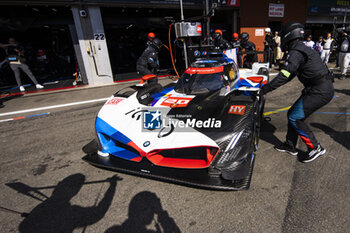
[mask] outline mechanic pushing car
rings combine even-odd
[[[224,51],[232,48],[231,44],[226,40],[223,37],[223,33],[220,29],[216,29],[213,35],[214,42],[214,46],[221,51]]]
[[[288,129],[286,137],[286,142],[274,147],[276,150],[294,155],[297,155],[296,147],[298,135],[308,147],[307,155],[300,162],[310,162],[327,152],[318,142],[312,132],[304,121],[308,117],[314,112],[331,101],[334,93],[333,82],[332,84],[333,77],[325,65],[316,51],[307,46],[301,41],[304,36],[304,29],[302,24],[298,23],[287,23],[284,27],[281,46],[283,51],[287,51],[288,53],[284,66],[276,77],[268,84],[263,86],[259,93],[260,96],[272,91],[290,81],[296,76],[304,86],[302,94],[299,98],[293,105],[288,112]]]
[[[159,66],[158,53],[162,47],[162,43],[160,39],[156,38],[155,38],[150,41],[149,45],[145,50],[137,61],[137,65],[136,68],[138,73],[143,76],[148,75],[156,75],[158,71]],[[148,83],[155,83],[159,80],[157,78],[153,78],[148,80]]]
[[[256,62],[258,62],[257,54],[255,53],[256,51],[256,47],[254,43],[250,41],[249,40],[249,34],[245,32],[244,32],[240,35],[241,45],[240,49],[242,52],[243,48],[247,54],[246,55],[243,61],[243,68],[251,68],[253,63]]]

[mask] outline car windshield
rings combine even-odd
[[[190,72],[186,71],[183,75],[178,81],[175,87],[175,91],[182,93],[189,94],[203,94],[221,89],[224,85],[223,72],[213,73],[204,73],[199,70],[199,71],[193,70],[195,71]]]

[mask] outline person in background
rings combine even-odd
[[[233,48],[237,48],[240,47],[240,42],[238,33],[233,33],[233,38],[232,36],[233,41],[232,42],[232,46]]]
[[[271,66],[274,60],[273,52],[275,47],[275,43],[273,39],[273,37],[271,33],[271,29],[270,28],[266,28],[265,30],[265,34],[264,47],[264,63],[269,63],[271,68]]]
[[[273,39],[274,39],[276,47],[275,45],[275,47],[274,52],[275,64],[278,65],[280,60],[282,59],[283,55],[281,48],[281,37],[279,35],[278,31],[275,31]]]
[[[221,51],[224,51],[232,48],[231,44],[226,40],[223,37],[223,33],[220,29],[216,29],[218,30],[215,30],[214,35],[213,33],[214,46]]]
[[[244,49],[247,54],[245,56],[243,62],[243,68],[252,68],[252,65],[254,62],[258,62],[258,58],[256,52],[256,47],[254,43],[250,41],[249,40],[249,34],[245,32],[242,32],[240,36],[241,44],[240,51],[242,51]]]
[[[148,40],[146,43],[147,46],[150,46],[153,39],[156,38],[155,33],[151,32],[149,32],[147,36]]]
[[[312,35],[308,35],[306,39],[306,41],[304,41],[304,44],[308,47],[313,48],[311,49],[315,49],[315,43],[316,42],[312,41]]]
[[[45,88],[41,85],[40,85],[32,73],[27,64],[25,64],[24,52],[23,47],[20,46],[12,36],[8,40],[8,44],[6,45],[9,64],[15,75],[16,81],[18,85],[21,92],[25,92],[25,89],[21,82],[20,75],[20,70],[27,74],[27,75],[32,81],[35,85],[37,89],[40,89]]]
[[[323,45],[324,41],[323,40],[323,36],[320,36],[318,40],[315,44],[315,50],[319,53],[320,57],[323,50]]]
[[[155,34],[156,33],[150,32],[148,34],[148,40],[151,41],[156,37]]]
[[[232,48],[235,49],[236,49],[237,59],[238,66],[241,68],[242,64],[241,65],[242,61],[242,56],[243,55],[239,54],[241,43],[241,41],[240,41],[238,33],[233,33],[233,35],[232,40],[233,38],[231,45],[232,43]]]
[[[337,50],[339,51],[339,65],[341,73],[341,75],[338,79],[342,80],[348,77],[346,75],[350,60],[350,39],[347,33],[344,31],[340,40],[339,43]]]
[[[150,43],[150,44],[145,50],[142,54],[137,61],[137,65],[136,68],[138,73],[143,76],[153,74],[153,75],[157,75],[159,66],[158,54],[162,46],[162,43],[160,39],[156,38],[154,38]],[[159,79],[155,78],[151,80],[148,80],[148,83],[156,83]]]
[[[331,33],[327,33],[327,38],[324,42],[323,49],[321,54],[321,58],[324,63],[327,64],[329,60],[329,58],[332,53],[332,52],[334,45],[334,40]]]

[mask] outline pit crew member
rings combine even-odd
[[[214,45],[215,47],[221,51],[224,51],[232,48],[231,44],[226,40],[223,37],[223,32],[219,29],[217,29],[213,35]]]
[[[241,44],[240,51],[242,51],[244,49],[247,53],[244,59],[243,64],[243,68],[251,68],[253,63],[256,62],[258,62],[257,54],[255,53],[256,51],[256,47],[254,43],[250,41],[249,40],[249,34],[245,32],[243,32],[240,36]]]
[[[298,23],[289,23],[284,26],[282,41],[282,50],[289,52],[284,66],[276,77],[268,84],[262,87],[258,95],[263,95],[281,86],[290,81],[296,76],[298,76],[299,81],[304,84],[304,88],[300,97],[293,105],[288,112],[288,131],[286,137],[286,142],[274,147],[277,151],[286,152],[293,155],[297,155],[296,147],[298,135],[308,147],[307,155],[300,162],[310,162],[327,152],[316,139],[314,135],[305,122],[305,119],[318,109],[330,102],[333,97],[334,92],[332,80],[332,76],[316,51],[307,46],[301,41],[304,36],[304,29],[302,24]]]
[[[232,38],[233,40],[231,44],[232,44],[232,48],[235,49],[236,49],[237,59],[238,66],[241,68],[242,60],[242,54],[239,54],[241,43],[241,41],[240,41],[238,33],[233,33]]]
[[[160,39],[156,38],[155,38],[151,40],[149,45],[145,50],[137,61],[137,63],[136,67],[138,74],[142,75],[143,76],[153,74],[153,75],[157,75],[158,70],[159,66],[158,54],[162,46],[162,43]],[[155,79],[148,80],[148,83],[158,82],[157,78],[153,78]]]

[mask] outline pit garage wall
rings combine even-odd
[[[72,6],[72,12],[75,24],[77,38],[79,43],[81,59],[78,59],[78,62],[84,64],[79,64],[80,67],[84,67],[85,72],[87,80],[90,85],[99,85],[104,84],[113,83],[113,77],[109,57],[104,30],[102,19],[99,7],[90,6],[84,8]]]
[[[284,24],[288,22],[299,22],[305,25],[307,13],[307,0],[285,0],[281,1],[273,0],[269,1],[255,0],[250,0],[248,1],[241,1],[240,14],[241,12],[240,18],[241,28],[240,32],[248,32],[250,36],[250,40],[256,45],[258,51],[264,51],[264,46],[263,42],[265,37],[265,31],[261,37],[261,31],[258,30],[264,29],[270,25],[278,23]],[[284,17],[269,17],[269,3],[280,4],[284,4]],[[262,62],[263,58],[263,55],[259,55],[258,57]],[[256,29],[258,33],[256,36]]]
[[[99,85],[113,83],[113,75],[110,63],[110,55],[108,52],[107,43],[111,38],[105,35],[104,23],[102,19],[100,8],[104,6],[113,7],[131,7],[135,6],[140,7],[146,7],[167,9],[179,9],[179,4],[180,0],[46,0],[0,0],[0,5],[13,6],[19,5],[32,6],[62,6],[71,7],[74,22],[69,21],[68,25],[73,41],[74,48],[80,70],[84,83],[91,85]],[[238,11],[239,1],[235,1],[235,6],[231,0],[229,5],[228,1],[221,1],[219,7],[225,8],[224,11],[234,11],[234,23],[238,17]],[[201,11],[203,7],[203,0],[183,0],[184,8],[190,10],[197,10]],[[87,14],[80,14],[83,9]],[[234,31],[238,26],[234,24]],[[217,14],[221,13],[218,9]],[[219,21],[215,23],[223,23]]]

